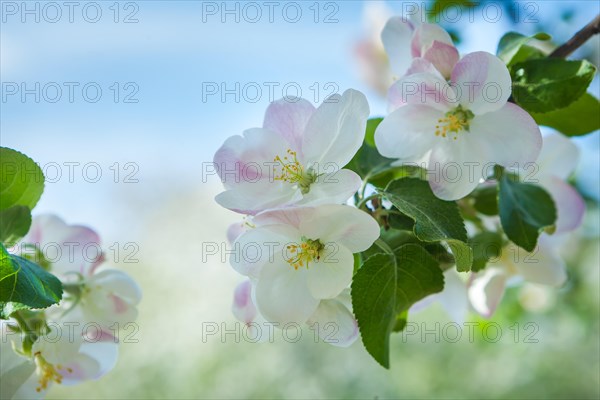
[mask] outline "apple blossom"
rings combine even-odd
[[[325,299],[320,301],[315,312],[306,322],[310,327],[316,330],[317,334],[327,343],[339,347],[348,347],[358,338],[358,325],[351,311],[351,298],[349,289],[344,289],[340,295],[333,299]],[[234,300],[232,308],[235,317],[240,321],[246,324],[251,331],[250,336],[259,335],[254,329],[256,325],[260,326],[266,322],[255,306],[252,297],[253,286],[251,280],[248,279],[237,286],[234,293]],[[266,340],[266,337],[260,335],[259,340]]]
[[[51,326],[45,336],[41,336],[32,344],[30,349],[25,350],[22,340],[25,334],[10,331],[11,321],[2,321],[2,333],[0,373],[3,383],[1,391],[2,398],[13,399],[24,399],[43,398],[48,388],[53,384],[73,385],[91,379],[98,379],[115,366],[118,353],[118,345],[110,335],[100,338],[95,338],[91,340],[81,331],[81,327],[71,325],[74,329],[63,329],[59,327]]]
[[[266,209],[298,205],[337,204],[343,203],[354,194],[360,185],[360,177],[353,171],[342,169],[351,160],[362,144],[369,110],[369,106],[363,94],[354,90],[348,90],[341,95],[329,96],[317,110],[305,99],[299,99],[295,102],[284,99],[271,103],[266,112],[263,127],[246,130],[243,136],[231,136],[215,154],[214,163],[226,190],[215,198],[223,207],[245,214],[255,214]]]
[[[303,207],[267,211],[253,217],[253,223],[256,227],[240,235],[234,244],[235,253],[230,261],[234,269],[256,281],[255,294],[256,306],[261,315],[269,322],[276,322],[284,324],[288,322],[305,322],[314,314],[321,300],[334,298],[350,285],[354,268],[354,253],[363,251],[369,248],[379,236],[379,227],[376,221],[364,212],[346,205],[323,205],[315,207]]]
[[[465,56],[453,67],[450,84],[435,74],[423,72],[407,76],[395,83],[390,90],[390,100],[395,108],[379,125],[375,134],[375,143],[382,156],[398,159],[400,163],[413,163],[426,158],[430,171],[446,171],[446,166],[455,166],[456,177],[438,173],[429,178],[430,186],[437,197],[446,200],[456,200],[470,194],[494,163],[507,167],[522,166],[536,160],[541,148],[542,140],[540,129],[531,116],[517,105],[507,102],[511,92],[511,77],[506,67],[499,58],[485,52],[475,52]]]
[[[444,288],[442,292],[436,293],[428,296],[413,305],[410,309],[410,313],[419,312],[438,302],[450,317],[452,321],[462,325],[465,321],[469,308],[469,303],[466,284],[461,279],[457,271],[453,269],[449,269],[444,272]]]
[[[392,69],[400,78],[408,74],[425,69],[431,71],[437,70],[444,78],[449,78],[453,68],[459,58],[459,54],[453,43],[449,34],[437,24],[421,23],[417,20],[400,17],[393,17],[388,20],[381,34],[381,38],[390,61]]]
[[[548,191],[553,199],[557,209],[556,234],[572,231],[581,225],[585,209],[585,203],[579,192],[565,181],[575,170],[579,161],[579,149],[572,141],[560,134],[550,134],[543,137],[543,146],[537,161],[539,169],[534,178],[538,179],[541,186]]]
[[[473,309],[481,315],[487,318],[491,317],[504,294],[506,286],[522,281],[555,287],[563,286],[567,278],[566,265],[558,253],[556,243],[546,236],[541,236],[536,251],[528,253],[512,244],[503,248],[499,257],[489,261],[487,267],[482,271],[472,275],[468,287],[468,296]]]
[[[58,246],[57,256],[42,254],[50,264],[50,270],[62,276],[65,293],[60,313],[68,312],[71,318],[77,318],[85,322],[93,322],[107,328],[117,323],[121,326],[136,319],[137,313],[136,305],[141,301],[141,290],[135,281],[124,272],[113,269],[98,268],[104,260],[100,247],[100,239],[97,233],[86,227],[68,225],[58,217],[53,215],[41,215],[33,218],[31,229],[22,241],[20,247],[25,250],[30,243],[47,252]],[[90,258],[85,249],[94,247],[94,258]]]

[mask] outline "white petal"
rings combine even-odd
[[[428,23],[424,23],[417,27],[414,32],[411,43],[411,50],[413,57],[423,57],[426,51],[432,47],[437,42],[439,43],[454,46],[450,36],[443,28],[436,24]]]
[[[301,98],[295,99],[296,101],[289,100],[285,98],[272,102],[266,110],[263,126],[265,128],[279,134],[298,151],[301,151],[302,136],[309,120],[315,111],[315,107],[307,100]]]
[[[319,260],[309,264],[308,270],[307,281],[308,287],[313,297],[320,299],[330,299],[339,295],[351,283],[354,267],[354,258],[352,252],[343,246],[336,243],[329,242],[324,244],[325,248]]]
[[[478,115],[497,110],[504,106],[510,96],[512,82],[509,71],[504,63],[498,57],[486,52],[475,52],[465,55],[456,65],[452,73],[451,80],[455,88],[460,94],[461,104],[467,109],[471,110],[474,114]]]
[[[556,229],[555,234],[573,231],[581,225],[585,211],[585,202],[579,192],[568,183],[557,177],[551,176],[540,179],[540,185],[548,191],[554,201],[557,211]]]
[[[332,163],[341,169],[350,162],[362,144],[365,135],[366,123],[369,113],[369,106],[364,95],[357,91],[351,89],[344,92],[342,96],[334,95],[325,100],[313,115],[307,125],[303,139],[302,149],[305,161],[309,166],[315,163],[322,165]]]
[[[413,28],[412,24],[401,17],[392,17],[387,22],[381,34],[382,41],[390,62],[391,67],[395,74],[400,77],[404,75],[409,67],[412,59],[411,48],[411,44],[413,33]]]
[[[420,158],[427,152],[432,149],[437,139],[435,135],[435,127],[439,118],[443,118],[444,114],[440,111],[425,105],[405,105],[394,111],[385,118],[378,126],[375,133],[375,142],[378,152],[385,157],[413,161]]]
[[[319,304],[319,300],[313,297],[308,288],[306,279],[308,271],[304,268],[295,269],[285,262],[271,263],[264,266],[261,272],[255,288],[256,305],[261,315],[269,322],[279,323],[281,328],[289,323],[305,323],[314,312]]]
[[[215,201],[222,206],[232,211],[244,214],[253,215],[270,208],[283,207],[294,204],[302,199],[302,195],[299,189],[293,185],[287,182],[271,181],[265,179],[257,182],[241,182],[234,188],[221,193],[215,197]]]
[[[13,350],[12,345],[11,336],[18,337],[20,333],[9,333],[4,327],[7,321],[0,321],[3,326],[2,333],[2,340],[0,344],[0,398],[5,399],[11,399],[19,390],[24,385],[26,385],[34,373],[36,366],[26,358],[19,355]]]
[[[234,299],[232,307],[232,311],[236,319],[247,324],[254,321],[257,314],[256,308],[252,300],[252,284],[250,280],[245,280],[237,286],[234,292]]]
[[[300,222],[300,230],[303,235],[314,240],[320,239],[323,243],[334,243],[349,250],[353,253],[360,252],[368,249],[379,236],[380,232],[379,226],[375,220],[365,212],[349,206],[341,205],[324,205],[315,208],[314,213]]]
[[[337,299],[322,300],[317,309],[308,322],[311,325],[316,329],[319,336],[325,343],[340,347],[348,347],[358,338],[358,325],[353,315],[347,307]]]
[[[445,280],[444,290],[440,293],[439,300],[446,311],[452,320],[452,321],[462,325],[465,321],[468,310],[468,304],[469,304],[466,284],[462,281],[455,270],[451,269],[444,272]]]
[[[508,103],[496,111],[477,116],[471,121],[470,134],[478,138],[490,155],[490,160],[506,167],[526,168],[531,163],[535,162],[542,146],[542,137],[539,127],[530,115],[516,104]]]
[[[444,113],[458,105],[458,98],[455,91],[438,72],[434,73],[422,72],[417,73],[405,76],[392,85],[388,93],[388,99],[391,111],[407,104],[418,105],[425,105],[438,110]],[[428,70],[427,66],[421,68]]]
[[[340,204],[344,203],[357,192],[360,187],[362,180],[355,172],[347,169],[342,169],[338,171],[321,175],[318,177],[316,182],[311,185],[309,191],[297,205],[309,206],[324,204]]]
[[[96,285],[101,285],[106,290],[122,298],[132,305],[138,304],[141,300],[142,294],[141,289],[134,279],[123,271],[112,269],[105,269],[99,271],[92,276],[89,282],[91,286]]]
[[[571,175],[578,165],[580,156],[579,149],[574,142],[561,134],[555,133],[543,137],[543,143],[541,151],[537,161],[539,168],[539,175],[544,176],[551,175],[559,178],[565,180]]]
[[[281,253],[283,246],[291,242],[296,244],[301,236],[298,230],[291,226],[287,225],[272,225],[250,229],[239,237],[233,245],[233,252],[229,257],[230,263],[235,270],[243,275],[251,277],[258,277],[261,269],[267,264],[275,262],[284,262],[282,258]]]
[[[489,156],[486,152],[486,148],[481,143],[481,139],[472,132],[459,132],[456,140],[449,136],[445,138],[438,137],[439,142],[432,152],[428,167],[429,183],[435,195],[444,200],[458,200],[470,194],[477,186],[485,174],[487,169],[493,167],[493,163],[488,165]]]
[[[554,248],[545,245],[542,239],[538,242],[538,246],[533,252],[528,254],[523,252],[517,253],[517,259],[514,264],[519,274],[528,282],[542,284],[556,287],[560,287],[566,282],[567,278],[566,267],[565,263]]]
[[[487,267],[484,272],[476,275],[472,280],[469,286],[468,291],[469,299],[474,310],[485,318],[491,317],[503,297],[507,277],[503,270],[494,268]]]
[[[285,157],[288,149],[296,151],[300,150],[292,148],[292,144],[288,142],[280,135],[266,129],[255,128],[244,131],[243,136],[236,135],[228,138],[215,154],[213,161],[214,165],[225,188],[230,189],[244,183],[253,183],[262,179],[267,180],[273,180],[269,175],[271,171],[275,156]]]

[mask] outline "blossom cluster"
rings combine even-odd
[[[460,269],[442,265],[444,289],[413,303],[409,311],[415,312],[439,300],[455,321],[464,321],[469,310],[490,318],[508,285],[524,281],[559,287],[567,280],[565,264],[557,253],[557,244],[581,224],[585,202],[567,181],[577,165],[578,153],[574,143],[560,134],[544,136],[534,118],[512,99],[512,77],[505,61],[490,53],[480,51],[461,55],[447,32],[439,25],[392,16],[381,30],[381,46],[362,41],[357,53],[372,85],[379,91],[386,85],[389,113],[379,121],[368,138],[369,106],[364,95],[353,89],[327,99],[317,108],[304,99],[284,99],[271,103],[266,111],[262,128],[253,128],[227,139],[214,156],[214,164],[226,190],[215,198],[220,205],[244,216],[244,222],[230,226],[227,235],[235,250],[253,248],[257,251],[230,258],[231,267],[247,278],[234,291],[233,314],[248,326],[260,320],[284,326],[288,323],[335,323],[338,328],[331,344],[348,347],[358,336],[357,322],[353,313],[354,285],[351,299],[349,287],[369,256],[380,252],[396,257],[396,251],[387,240],[391,215],[408,216],[386,203],[386,185],[403,174],[403,166],[421,165],[426,172],[431,193],[440,200],[459,206],[462,215],[478,215],[461,221],[471,238],[488,233],[500,237],[496,256],[486,258],[484,267]],[[514,257],[517,246],[510,234],[507,241],[498,212],[482,216],[472,207],[476,190],[495,189],[502,179],[513,179],[526,165],[538,165],[537,185],[548,194],[557,214],[553,226],[541,233],[536,249]],[[469,167],[469,174],[432,179],[428,172],[450,164]],[[442,248],[452,254],[458,266],[459,254],[442,235]],[[371,145],[377,155],[366,161],[361,158]],[[372,171],[362,173],[358,164],[363,160]],[[422,239],[415,224],[416,243]],[[410,207],[419,208],[418,197]],[[371,178],[384,175],[376,184]],[[382,67],[387,58],[390,66]]]
[[[100,248],[100,239],[97,233],[88,227],[68,224],[55,215],[34,216],[29,233],[8,251],[37,263],[60,279],[63,289],[62,300],[57,304],[42,310],[22,310],[11,314],[11,318],[2,321],[1,358],[2,398],[43,398],[52,384],[70,385],[102,377],[117,364],[120,331],[136,320],[137,306],[141,299],[141,290],[135,281],[126,273],[108,266],[102,253],[93,257],[85,253],[85,249]],[[45,255],[43,249],[54,253]]]

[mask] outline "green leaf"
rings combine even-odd
[[[62,285],[59,279],[34,263],[24,258],[14,255],[9,254],[6,250],[3,245],[0,245],[0,303],[17,303],[12,305],[2,304],[3,308],[12,307],[12,309],[25,308],[31,308],[36,309],[48,307],[59,302],[62,297]]]
[[[498,193],[497,184],[492,186],[488,186],[476,189],[471,195],[474,200],[474,208],[479,212],[485,215],[491,216],[498,215]]]
[[[530,113],[538,124],[550,127],[559,131],[567,136],[578,136],[588,134],[600,129],[600,101],[588,92],[565,108],[545,113]]]
[[[447,243],[451,250],[455,260],[457,271],[462,272],[468,272],[471,268],[473,261],[473,251],[469,245],[461,241],[455,240],[447,240]]]
[[[26,206],[31,210],[37,203],[44,189],[44,177],[41,169],[35,162],[23,154],[14,150],[0,146],[0,210],[4,210],[15,205],[21,205]]]
[[[518,57],[518,53],[525,47],[530,55],[534,54],[531,49],[536,50],[543,56],[545,55],[540,50],[530,46],[524,46],[529,42],[534,39],[545,41],[551,38],[547,33],[538,33],[532,36],[527,36],[514,32],[507,32],[500,40],[497,50],[497,56],[509,66],[510,65],[515,63],[515,58],[519,59],[521,62],[530,57],[523,57],[525,53],[521,53]]]
[[[422,247],[412,244],[406,244],[397,249],[394,255],[382,254],[376,254],[365,261],[355,276],[352,285],[352,297],[353,309],[357,318],[362,339],[366,349],[382,366],[389,369],[389,350],[390,334],[401,322],[409,308],[418,301],[429,295],[443,290],[444,280],[443,274],[438,264]]]
[[[512,180],[508,175],[504,174],[499,182],[499,213],[502,226],[509,239],[522,248],[530,252],[534,250],[540,233],[544,228],[553,226],[556,220],[557,212],[552,198],[544,189],[535,185]]]
[[[500,234],[493,232],[482,232],[470,239],[469,242],[473,250],[473,263],[471,269],[472,271],[476,272],[484,269],[489,260],[499,257],[501,253],[503,244],[503,240]]]
[[[390,183],[385,190],[380,193],[388,200],[401,212],[415,221],[414,232],[418,239],[428,242],[445,240],[450,247],[456,260],[459,271],[468,271],[472,260],[472,252],[466,244],[467,240],[466,230],[456,202],[445,201],[438,198],[434,195],[428,183],[422,180],[413,178],[403,178]]]
[[[32,221],[29,208],[25,206],[14,206],[7,209],[0,211],[0,242],[13,244],[28,233]]]
[[[473,8],[480,4],[478,1],[468,0],[435,0],[433,4],[427,9],[431,10],[427,12],[429,22],[440,23],[439,15],[443,14],[446,9],[453,7],[459,7],[461,13],[463,9]]]
[[[586,60],[578,60],[574,61],[555,58],[547,58],[524,61],[513,66],[513,96],[516,102],[528,111],[543,113],[569,106],[585,93],[595,74],[596,70],[595,66]]]
[[[374,138],[375,132],[379,124],[383,121],[383,117],[379,117],[375,118],[372,118],[367,121],[365,137],[365,142],[372,147],[376,147]]]
[[[445,201],[438,198],[433,194],[428,182],[414,178],[403,178],[392,182],[380,193],[400,211],[415,221],[414,233],[422,241],[436,241],[454,239],[466,242],[467,238],[466,230],[458,208],[455,202]]]

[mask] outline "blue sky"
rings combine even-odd
[[[360,80],[351,48],[364,31],[361,1],[327,2],[276,2],[271,22],[264,2],[256,2],[263,16],[254,24],[255,10],[241,2],[229,2],[225,7],[239,10],[237,23],[235,13],[222,15],[223,2],[179,1],[150,1],[120,2],[116,16],[113,1],[97,2],[102,13],[95,24],[85,20],[94,20],[96,8],[83,1],[74,9],[73,22],[69,21],[68,9],[62,5],[60,19],[53,8],[45,8],[44,3],[28,2],[29,10],[39,6],[40,23],[35,22],[35,14],[23,14],[22,2],[2,2],[1,69],[3,88],[1,131],[3,145],[21,150],[43,165],[60,164],[63,177],[56,183],[49,183],[37,210],[56,212],[76,222],[86,222],[114,232],[117,224],[102,215],[129,212],[118,204],[120,194],[145,196],[156,201],[168,194],[169,185],[201,186],[201,163],[211,161],[214,152],[226,137],[262,123],[262,117],[269,100],[269,84],[274,90],[274,97],[282,98],[284,86],[300,88],[303,96],[313,100],[318,87],[319,104],[326,93],[351,87],[367,92],[373,116],[385,112],[385,103]],[[596,2],[537,2],[536,17],[541,21],[553,21],[552,30],[559,41],[567,38],[599,10]],[[455,25],[463,34],[460,51],[486,50],[493,52],[501,35],[512,27],[512,21],[505,15],[495,23],[486,22],[477,11],[474,22]],[[203,97],[203,89],[214,84],[234,88],[237,82],[251,99],[237,102],[231,94],[222,102],[219,94]],[[38,81],[42,99],[37,104],[31,94],[22,102],[19,94],[7,95],[7,84],[23,84],[33,89]],[[114,184],[114,169],[120,170],[119,182],[129,171],[122,167],[130,161],[140,167],[133,177],[141,180],[138,185]],[[99,165],[104,176],[96,184],[81,178],[82,167],[95,163]],[[97,103],[87,102],[82,89],[88,83],[88,99],[94,98],[94,87],[101,87],[102,95]],[[76,162],[74,183],[68,182],[66,162]],[[527,34],[537,29],[537,24],[524,23],[515,28]],[[566,6],[574,10],[570,23],[560,21]],[[55,104],[44,99],[44,86],[46,98],[56,98],[55,86],[62,87],[62,96]],[[74,83],[73,102],[68,101],[68,82]],[[401,2],[387,2],[399,14],[403,8]],[[125,103],[125,95],[132,95],[136,103]],[[589,141],[597,148],[598,136],[594,135]],[[123,23],[127,16],[139,22]],[[259,97],[254,90],[257,86],[263,90]],[[328,15],[332,23],[323,22]]]

